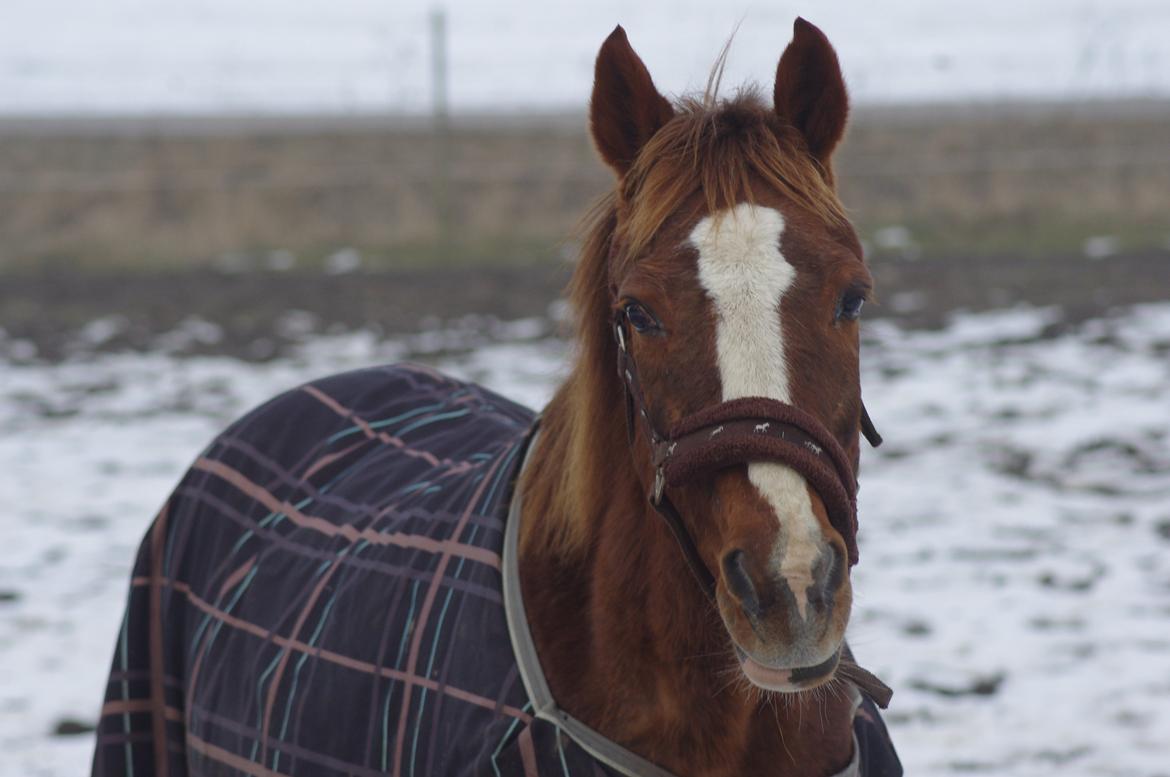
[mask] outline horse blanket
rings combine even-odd
[[[199,456],[155,519],[137,557],[99,723],[93,774],[108,777],[224,775],[396,775],[640,775],[639,759],[610,742],[609,758],[598,758],[546,705],[534,707],[518,657],[534,666],[532,651],[514,650],[505,612],[503,551],[513,486],[534,421],[532,412],[477,386],[452,380],[424,367],[406,365],[359,370],[310,383],[273,399],[233,424]],[[864,775],[902,774],[877,711],[866,701],[855,718],[856,762]]]

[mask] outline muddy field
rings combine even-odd
[[[209,268],[162,272],[119,270],[84,272],[56,269],[8,274],[0,285],[0,349],[8,349],[8,358],[60,360],[81,349],[146,350],[157,348],[161,334],[186,326],[212,333],[183,342],[187,353],[220,353],[253,360],[269,359],[297,345],[305,334],[369,331],[387,335],[413,333],[477,316],[490,316],[505,320],[536,316],[562,317],[560,294],[572,268],[569,263],[552,261],[518,266],[470,266],[328,273],[291,270],[230,272]],[[1165,300],[1170,296],[1170,251],[1148,250],[1093,259],[1077,253],[1038,255],[962,255],[908,258],[896,253],[878,253],[870,258],[879,298],[866,309],[867,317],[888,318],[914,327],[938,327],[955,311],[982,311],[1022,304],[1059,307],[1067,321],[1080,321],[1124,305]]]

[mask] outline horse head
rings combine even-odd
[[[851,566],[856,560],[854,494],[863,410],[860,394],[858,317],[873,285],[858,239],[837,198],[831,161],[845,128],[849,102],[836,54],[821,30],[798,18],[793,39],[779,60],[771,100],[749,90],[723,100],[712,94],[673,103],[662,96],[620,26],[606,39],[597,59],[589,122],[596,147],[617,178],[606,255],[606,290],[620,378],[629,401],[631,461],[651,502],[668,505],[683,528],[681,543],[693,542],[696,575],[709,573],[711,593],[747,680],[766,690],[798,692],[830,680],[837,666],[852,603]],[[689,447],[689,464],[675,466],[678,446]]]

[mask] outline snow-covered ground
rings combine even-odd
[[[1170,303],[1066,327],[1052,311],[1024,309],[958,317],[942,331],[905,331],[881,321],[866,326],[863,379],[868,406],[888,442],[864,454],[861,498],[862,562],[855,572],[857,600],[850,638],[861,660],[897,689],[888,719],[909,775],[987,774],[1023,777],[1045,774],[1141,777],[1166,774],[1170,747],[1170,352]],[[434,334],[388,343],[363,334],[309,338],[295,355],[264,364],[168,354],[199,328],[164,339],[156,353],[83,355],[56,366],[31,362],[29,346],[0,340],[0,470],[4,509],[0,561],[0,777],[76,776],[86,772],[92,736],[52,734],[61,721],[92,722],[100,698],[133,554],[148,521],[191,458],[232,417],[278,391],[329,372],[411,355],[535,405],[544,401],[564,367],[565,347],[539,322],[520,322],[492,329],[474,350],[459,350],[460,336]]]
[[[918,0],[789,3],[761,0],[715,3],[692,0],[594,0],[588,3],[512,0],[490,3],[479,0],[296,0],[5,0],[0,5],[0,114],[35,113],[329,111],[424,112],[431,106],[430,10],[446,7],[451,104],[455,111],[583,110],[597,47],[617,22],[624,25],[663,89],[673,93],[701,88],[724,40],[741,21],[725,83],[768,79],[790,34],[793,17],[801,13],[824,28],[837,46],[854,96],[862,102],[1022,98],[1077,99],[1090,96],[1170,96],[1170,4],[1162,0],[988,0],[958,3]]]

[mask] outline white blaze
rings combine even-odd
[[[742,203],[731,210],[706,217],[695,226],[689,239],[699,252],[699,279],[715,307],[717,360],[722,380],[723,401],[756,395],[791,402],[780,310],[782,297],[795,281],[796,271],[780,252],[780,240],[785,224],[778,210]],[[747,465],[749,480],[773,509],[780,524],[779,540],[772,553],[796,600],[800,616],[804,619],[808,590],[813,581],[813,568],[822,544],[820,526],[814,514],[804,479],[782,464],[760,462]]]

